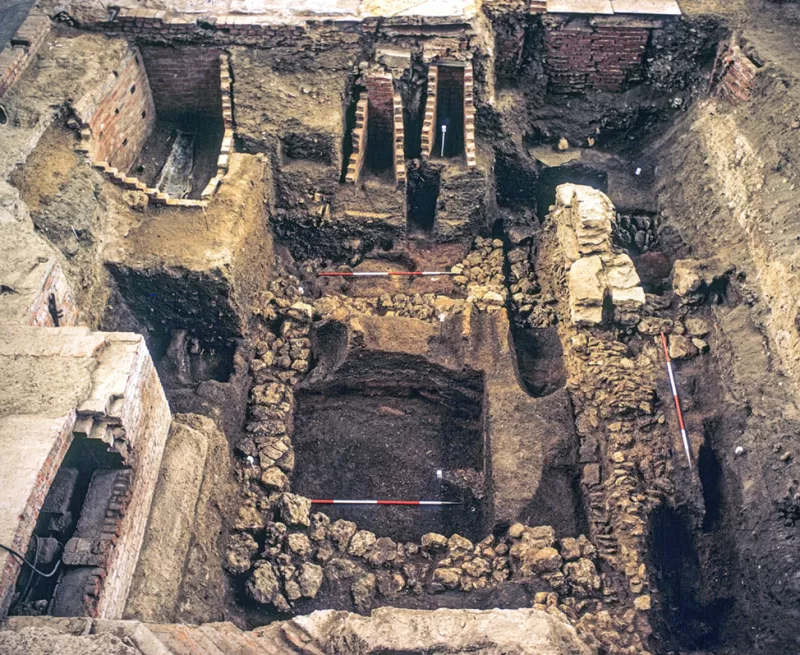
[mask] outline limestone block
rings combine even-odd
[[[570,270],[568,274],[571,316],[573,323],[580,325],[598,324],[602,322],[602,309],[606,286],[603,271],[602,262],[598,256],[582,258],[576,261]]]

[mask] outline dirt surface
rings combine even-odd
[[[399,540],[417,540],[428,532],[457,533],[473,540],[481,540],[483,530],[481,505],[467,489],[460,489],[437,478],[437,470],[471,469],[477,473],[483,469],[482,445],[479,431],[457,427],[457,418],[437,404],[413,392],[409,397],[342,395],[327,398],[312,394],[301,394],[298,398],[295,422],[296,454],[299,464],[295,472],[294,485],[298,492],[310,498],[414,500],[440,500],[460,503],[452,507],[363,507],[319,508],[334,519],[342,518],[353,521],[365,529]]]

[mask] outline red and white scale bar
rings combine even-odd
[[[318,277],[380,277],[403,276],[443,276],[454,275],[456,273],[439,271],[394,271],[382,272],[378,271],[362,272],[341,272],[335,271],[333,272],[322,272],[318,273]]]
[[[662,344],[666,360],[668,374],[678,417],[682,441],[690,470],[692,469],[692,464],[690,448],[681,407],[680,401],[676,384],[671,360],[668,353],[667,341],[664,333],[662,331],[661,336]]]
[[[356,505],[397,505],[420,506],[432,506],[455,505],[460,505],[460,502],[444,501],[416,500],[365,500],[359,499],[355,500],[335,499],[312,499],[311,504]]]

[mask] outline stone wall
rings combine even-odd
[[[625,323],[636,322],[637,313],[645,303],[645,295],[631,258],[613,245],[611,237],[612,227],[617,221],[615,209],[606,195],[590,187],[568,184],[556,188],[556,205],[547,218],[555,223],[559,242],[568,274],[570,313],[572,322],[577,325],[597,325],[605,321],[604,309],[607,297],[614,308],[614,321]]]

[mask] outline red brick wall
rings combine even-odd
[[[642,80],[643,59],[650,32],[649,28],[617,25],[593,25],[586,21],[574,21],[569,23],[552,23],[545,28],[545,47],[546,53],[545,70],[549,79],[550,91],[557,93],[581,93],[592,90],[609,91],[621,91],[626,84]]]
[[[495,58],[494,63],[497,79],[500,80],[513,82],[521,64],[526,35],[525,24],[518,20],[506,20],[499,20],[495,25]]]
[[[218,49],[198,47],[171,48],[167,47],[146,47],[141,50],[156,108],[160,117],[171,117],[188,113],[206,113],[221,116],[222,108],[220,94],[220,53]]]
[[[89,152],[91,160],[105,162],[122,171],[129,170],[155,125],[156,113],[145,70],[138,52],[133,49],[123,61],[118,68],[110,73],[109,78],[99,97],[84,97],[74,107],[77,116],[83,125],[88,127],[91,133]]]
[[[738,45],[733,44],[726,47],[721,51],[715,64],[715,71],[716,93],[720,96],[732,101],[748,101],[751,97],[753,83],[758,68],[744,53]]]
[[[366,82],[368,97],[368,116],[367,161],[369,166],[376,170],[380,170],[391,167],[394,159],[394,145],[393,141],[394,123],[394,92],[391,74],[376,73],[366,76]]]

